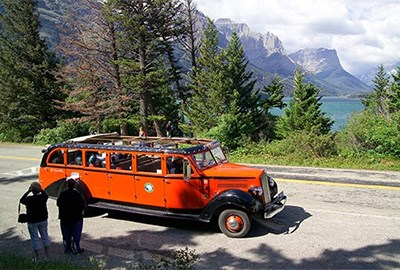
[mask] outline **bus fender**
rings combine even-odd
[[[48,196],[54,198],[52,199],[57,199],[61,192],[62,192],[68,189],[67,182],[67,178],[63,178],[54,182],[47,187],[46,186],[45,191],[48,195]],[[80,194],[82,197],[87,207],[88,203],[92,198],[91,194],[88,188],[84,182],[77,179],[75,188]]]
[[[232,190],[227,190],[219,194],[210,201],[205,208],[200,217],[203,221],[210,221],[216,213],[218,216],[223,210],[232,208],[241,210],[247,213],[252,213],[256,207],[257,203],[254,197],[249,193],[241,190],[231,189]]]
[[[47,195],[52,198],[54,199],[58,198],[60,189],[63,184],[64,183],[66,182],[66,178],[63,178],[56,181],[55,181],[48,186],[44,189]]]

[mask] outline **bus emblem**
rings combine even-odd
[[[150,183],[146,183],[144,186],[144,190],[149,193],[152,193],[154,190],[154,185]]]

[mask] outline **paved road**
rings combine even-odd
[[[390,269],[400,269],[400,193],[398,173],[337,170],[322,171],[309,168],[269,167],[268,170],[288,196],[287,208],[270,221],[256,221],[248,237],[241,239],[231,239],[216,231],[213,227],[192,223],[180,223],[137,216],[98,214],[85,218],[84,232],[82,244],[86,250],[83,256],[62,256],[61,235],[57,218],[57,209],[53,200],[49,201],[49,231],[52,241],[52,258],[82,263],[87,262],[90,256],[107,262],[107,268],[129,268],[136,260],[147,260],[155,255],[170,256],[174,250],[187,247],[200,255],[200,259],[196,265],[196,269]],[[17,202],[30,183],[37,178],[36,168],[41,156],[40,147],[5,146],[0,144],[0,210],[2,214],[0,222],[0,252],[13,252],[27,256],[31,256],[29,238],[26,225],[17,223]],[[377,180],[381,176],[386,182]]]

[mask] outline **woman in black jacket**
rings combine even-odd
[[[80,247],[80,243],[83,226],[83,216],[85,208],[85,204],[83,199],[79,192],[75,188],[76,183],[74,179],[68,179],[67,181],[68,189],[60,193],[60,194],[57,200],[57,205],[59,209],[59,216],[64,247],[64,253],[66,254],[71,253],[76,254],[80,254],[85,250]]]
[[[39,251],[43,245],[45,253],[45,260],[48,260],[49,250],[50,243],[48,233],[48,214],[47,205],[48,195],[44,191],[41,186],[38,182],[33,182],[30,186],[28,190],[20,199],[20,203],[26,205],[27,215],[28,220],[27,222],[33,250],[34,250],[35,256],[34,260],[37,261],[39,257]],[[32,192],[32,196],[28,194]]]

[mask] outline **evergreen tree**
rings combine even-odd
[[[303,80],[304,76],[302,72],[297,69],[294,76],[294,91],[293,96],[289,103],[289,107],[284,110],[284,113],[277,123],[277,131],[280,136],[284,138],[297,131],[304,131],[318,135],[328,134],[333,123],[329,118],[325,116],[325,113],[321,111],[321,105],[320,101],[321,97],[318,97],[319,89],[311,83],[304,83]]]
[[[364,105],[367,109],[372,111],[373,113],[377,113],[388,117],[389,110],[388,106],[388,94],[389,82],[390,78],[387,74],[382,64],[378,66],[377,71],[373,80],[374,85],[373,92],[365,97],[367,98],[362,101]]]
[[[228,45],[224,52],[225,69],[226,73],[225,77],[228,79],[228,85],[226,85],[226,94],[230,99],[231,108],[229,108],[228,113],[235,115],[238,119],[239,125],[244,127],[242,134],[254,140],[258,140],[259,132],[264,133],[262,129],[265,124],[264,119],[266,118],[265,112],[262,107],[262,100],[258,90],[255,89],[256,79],[253,79],[253,72],[247,70],[248,61],[245,55],[244,49],[237,34],[233,33]]]
[[[258,91],[255,91],[256,80],[252,78],[253,72],[247,70],[248,60],[246,59],[243,47],[237,34],[234,32],[225,51],[224,59],[226,63],[226,75],[231,85],[227,85],[228,94],[233,101],[235,102],[239,109],[239,112],[244,113],[244,112],[253,114],[251,120],[254,120],[260,116],[262,112],[259,107],[260,103],[259,104],[260,97]]]
[[[283,109],[286,105],[283,101],[284,96],[283,94],[283,90],[284,86],[282,82],[282,79],[277,75],[275,75],[273,79],[269,85],[265,87],[264,87],[263,91],[267,96],[264,103],[264,108],[268,113],[270,109],[275,108]]]
[[[124,92],[121,75],[121,70],[119,62],[119,52],[117,46],[116,24],[113,21],[112,11],[109,6],[103,4],[96,0],[89,0],[84,3],[86,4],[78,3],[71,4],[69,13],[66,19],[69,27],[63,29],[62,42],[59,47],[65,59],[66,63],[61,72],[61,76],[68,85],[67,92],[69,96],[63,106],[65,110],[69,110],[75,112],[79,121],[90,122],[95,123],[97,132],[102,132],[101,125],[103,120],[119,118],[121,122],[120,128],[121,134],[127,134],[125,119],[131,111],[131,109],[127,101],[128,97]]]
[[[218,46],[218,32],[209,18],[207,26],[204,32],[204,37],[199,50],[200,54],[198,60],[198,66],[191,77],[192,83],[190,86],[192,94],[184,108],[186,116],[190,121],[194,132],[199,133],[207,131],[218,124],[217,118],[227,112],[227,108],[231,105],[231,98],[226,91],[226,87],[229,83],[227,79],[223,60],[223,56]]]
[[[390,87],[389,102],[389,109],[390,113],[396,113],[400,112],[400,66],[398,66],[396,72],[393,74],[392,75],[393,81]]]
[[[117,10],[115,18],[120,27],[119,32],[121,47],[121,51],[126,53],[122,54],[121,67],[123,70],[123,77],[125,86],[132,97],[138,100],[140,123],[148,135],[149,133],[149,121],[152,121],[157,135],[165,135],[161,119],[165,120],[169,117],[174,117],[174,114],[165,116],[157,114],[157,106],[162,104],[155,104],[156,99],[152,98],[157,95],[157,89],[165,89],[164,85],[156,85],[162,81],[166,83],[173,82],[176,88],[179,88],[178,82],[179,78],[175,59],[173,57],[173,44],[182,33],[178,30],[182,24],[181,18],[179,16],[181,9],[181,3],[176,0],[114,0],[108,2]],[[153,80],[160,73],[160,69],[167,68],[167,80]],[[170,86],[170,96],[174,97],[177,91],[173,91],[173,87]],[[166,60],[160,67],[160,56],[164,56]]]
[[[50,52],[45,42],[39,35],[40,30],[39,15],[37,9],[37,2],[33,0],[23,0],[19,1],[9,0],[3,0],[0,4],[5,10],[0,16],[0,93],[1,97],[0,102],[0,131],[6,139],[16,140],[21,139],[29,140],[43,128],[54,126],[60,114],[55,101],[63,98],[54,75],[58,68],[57,60],[54,53]],[[13,138],[7,138],[7,134],[12,134]]]
[[[185,33],[180,40],[180,43],[183,47],[188,56],[191,68],[192,74],[197,66],[197,59],[199,48],[199,41],[198,43],[200,33],[199,28],[199,24],[197,7],[196,3],[192,0],[184,0],[184,4],[182,13],[185,20],[184,25],[186,29]]]
[[[277,108],[282,109],[287,105],[283,101],[284,96],[283,91],[284,86],[281,78],[276,74],[273,79],[269,85],[263,88],[263,92],[266,96],[262,103],[262,105],[264,112],[264,117],[262,120],[264,124],[263,132],[265,139],[271,140],[276,137],[275,133],[275,129],[276,123],[278,116],[271,114],[270,109]]]
[[[218,32],[215,28],[211,20],[208,20],[208,25],[204,32],[204,37],[200,49],[200,55],[198,59],[198,67],[192,75],[192,88],[193,92],[185,112],[188,118],[191,122],[195,132],[214,137],[220,140],[227,146],[231,148],[236,148],[247,141],[260,139],[260,134],[264,133],[265,122],[264,121],[266,117],[261,98],[258,92],[254,89],[256,80],[252,79],[252,72],[247,70],[248,61],[246,59],[243,47],[240,42],[238,35],[234,33],[227,47],[223,50],[218,47]]]

